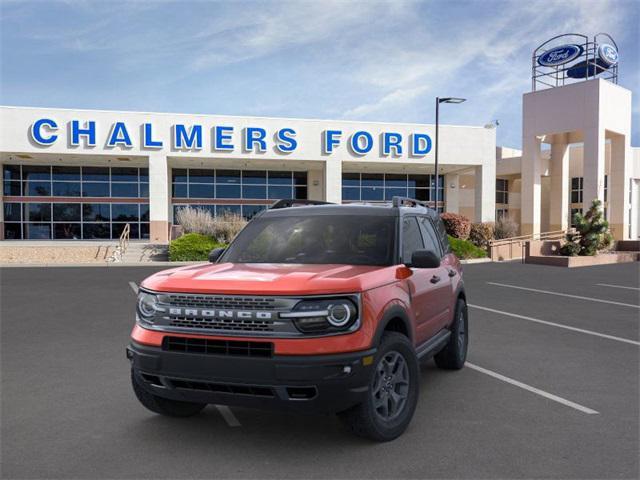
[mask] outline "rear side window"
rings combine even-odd
[[[440,239],[443,249],[445,255],[451,252],[451,251],[444,223],[439,216],[434,221],[437,233]]]
[[[423,249],[424,247],[422,238],[416,217],[411,216],[409,217],[404,217],[402,224],[402,259],[403,263],[410,262],[414,251]]]
[[[420,229],[422,233],[425,245],[425,249],[430,250],[440,257],[444,256],[440,244],[440,242],[431,222],[428,218],[424,217],[420,217],[419,220]]]

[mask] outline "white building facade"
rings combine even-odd
[[[192,204],[218,215],[228,211],[250,218],[277,199],[290,198],[344,202],[384,202],[400,195],[430,202],[443,211],[472,212],[472,221],[493,221],[495,217],[496,155],[494,128],[441,125],[439,132],[439,180],[434,177],[434,125],[429,125],[128,112],[10,107],[0,107],[0,163],[3,171],[0,239],[99,240],[118,238],[127,223],[131,228],[131,237],[155,243],[167,243],[177,208]],[[462,195],[460,177],[467,179],[472,197]]]

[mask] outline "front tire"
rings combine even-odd
[[[462,369],[466,360],[468,345],[468,313],[465,299],[459,298],[456,304],[455,314],[451,329],[451,335],[447,344],[434,358],[436,364],[440,369],[457,370]]]
[[[417,404],[419,388],[419,369],[418,360],[413,346],[407,337],[399,333],[393,332],[388,332],[383,335],[378,351],[374,360],[374,369],[367,393],[366,401],[338,415],[352,432],[359,436],[382,442],[393,440],[404,432],[412,419]]]
[[[206,404],[189,402],[178,401],[164,398],[157,396],[149,392],[141,385],[139,380],[133,369],[131,371],[131,377],[134,393],[141,404],[151,411],[158,414],[174,417],[188,417],[193,416],[201,412],[206,406]]]

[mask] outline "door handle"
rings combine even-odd
[[[440,281],[440,277],[436,275],[434,275],[430,280],[431,283],[434,284],[439,282]]]
[[[448,275],[449,277],[453,277],[458,273],[455,270],[451,269],[452,270],[449,270]]]

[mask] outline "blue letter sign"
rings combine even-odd
[[[117,122],[113,125],[111,133],[107,142],[107,147],[114,147],[117,145],[121,145],[128,148],[132,148],[132,143],[128,132],[126,126],[123,122]]]
[[[176,124],[174,127],[174,149],[181,149],[185,148],[198,150],[202,149],[202,125],[193,125],[188,133],[184,124]]]
[[[55,131],[59,128],[57,124],[53,119],[42,118],[33,123],[30,130],[31,136],[34,141],[40,145],[47,146],[53,144],[57,140],[58,136],[54,134],[50,134],[49,136],[44,136],[42,130],[43,126],[44,127],[51,131]]]

